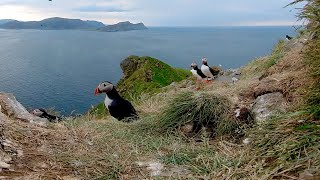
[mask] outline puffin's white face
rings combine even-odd
[[[99,84],[95,91],[95,95],[105,92],[106,93],[111,92],[109,91],[113,90],[114,87],[112,83],[108,82],[103,82]]]
[[[189,66],[193,69],[197,67],[197,64],[195,63],[193,63]]]
[[[202,64],[206,65],[207,64],[207,60],[204,56],[204,58],[202,58]]]
[[[37,116],[39,116],[43,115],[44,112],[40,111],[42,110],[36,109],[32,111],[32,115],[33,114]]]

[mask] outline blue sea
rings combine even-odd
[[[293,27],[223,27],[189,28],[179,27],[175,28],[155,27],[141,31],[118,32],[110,33],[90,31],[67,30],[51,31],[33,30],[0,30],[0,92],[6,92],[13,93],[22,104],[29,109],[38,108],[53,108],[66,116],[73,111],[77,113],[85,113],[90,107],[103,101],[105,95],[93,96],[94,90],[99,83],[106,80],[116,83],[123,76],[119,63],[129,55],[148,56],[157,58],[175,67],[188,69],[193,60],[199,63],[202,56],[206,56],[210,65],[216,65],[221,64],[223,68],[235,68],[246,64],[252,59],[269,54],[274,45],[287,34],[295,35]]]

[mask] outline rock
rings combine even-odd
[[[10,167],[10,165],[5,162],[0,161],[0,169],[9,169]]]
[[[271,93],[260,96],[255,100],[252,110],[254,118],[257,122],[257,123],[261,123],[278,114],[286,111],[286,101],[282,93],[278,92],[274,92],[276,93]]]
[[[38,162],[40,163],[37,163],[37,166],[40,168],[44,169],[48,169],[49,167],[46,163],[42,162]]]
[[[77,160],[73,160],[68,163],[73,167],[78,168],[84,165],[81,161]]]
[[[164,166],[162,163],[154,161],[149,161],[151,162],[136,162],[138,166],[142,168],[146,168],[150,173],[150,176],[154,176],[169,177],[180,177],[180,178],[186,175],[191,172],[189,170],[183,167],[175,166]]]
[[[243,141],[244,144],[247,145],[251,144],[252,140],[249,138],[245,138]]]
[[[17,157],[22,157],[23,155],[23,151],[21,150],[17,150]]]
[[[0,100],[1,110],[0,117],[4,115],[10,118],[17,119],[32,123],[38,124],[44,126],[45,126],[48,121],[47,119],[41,118],[40,118],[29,113],[16,99],[12,94],[4,93],[0,93]]]
[[[130,77],[132,74],[144,64],[144,62],[140,60],[141,59],[137,56],[130,56],[128,57],[120,63],[120,66],[122,70],[124,75],[123,79]]]

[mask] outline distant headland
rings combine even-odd
[[[112,25],[106,25],[101,22],[97,21],[93,21],[77,19],[71,19],[56,17],[52,17],[54,18],[50,18],[39,21],[20,21],[8,19],[2,20],[0,20],[0,28],[5,29],[28,29],[51,30],[92,30],[104,32],[130,31],[133,30],[144,30],[148,28],[142,23],[135,24],[128,22],[130,21],[120,22],[119,23]]]

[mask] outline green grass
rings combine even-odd
[[[136,57],[144,64],[129,77],[125,79],[120,80],[117,87],[119,91],[122,95],[128,99],[136,99],[143,93],[148,93],[152,94],[158,92],[160,92],[160,88],[164,87],[171,84],[173,82],[178,82],[187,78],[190,76],[190,72],[188,70],[182,69],[173,68],[157,59],[149,57]]]
[[[100,119],[104,117],[108,114],[108,111],[107,111],[104,103],[101,103],[91,109],[89,112],[90,114],[95,115],[97,119]]]

